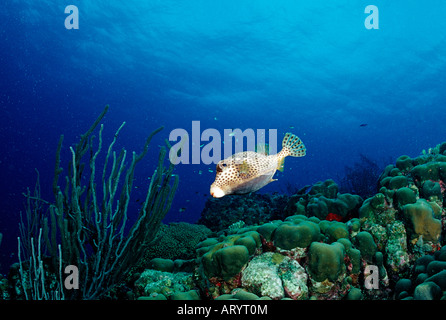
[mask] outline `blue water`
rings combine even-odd
[[[329,178],[342,177],[345,166],[354,164],[362,153],[371,159],[387,164],[404,154],[415,156],[426,149],[446,140],[445,112],[446,92],[446,4],[443,0],[424,1],[301,1],[293,0],[271,1],[197,1],[143,0],[133,1],[17,1],[9,0],[1,4],[0,17],[0,146],[0,232],[4,235],[0,250],[0,266],[3,270],[16,260],[19,212],[24,209],[22,192],[34,185],[36,178],[35,167],[40,171],[43,198],[52,200],[51,187],[54,170],[55,149],[60,135],[65,134],[62,165],[69,161],[69,146],[73,146],[107,104],[111,107],[104,121],[104,140],[109,141],[122,122],[127,121],[116,147],[139,152],[148,134],[162,124],[166,128],[153,139],[148,156],[137,167],[133,201],[141,197],[155,166],[159,148],[174,128],[182,128],[191,133],[192,120],[200,121],[202,129],[277,129],[278,137],[289,131],[301,137],[307,148],[307,157],[287,160],[284,173],[277,174],[279,181],[265,187],[261,192],[285,192],[287,181],[298,187]],[[164,220],[195,222],[199,217],[215,175],[215,165],[177,165],[176,172],[180,177],[180,185],[171,210]],[[64,7],[74,3],[79,8],[79,30],[66,30]],[[379,8],[379,29],[366,29],[364,8],[371,3]]]

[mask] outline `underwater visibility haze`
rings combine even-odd
[[[95,1],[7,0],[0,11],[0,129],[1,133],[0,178],[0,299],[201,299],[236,297],[240,299],[444,299],[446,295],[445,203],[446,177],[446,109],[446,3],[442,1],[306,1],[237,1],[169,0]],[[305,156],[287,158],[281,171],[274,172],[257,192],[212,198],[210,188],[219,170],[218,163],[192,162],[192,153],[206,151],[215,139],[199,135],[209,128],[223,136],[224,130],[275,130],[279,153],[283,137],[289,132],[299,137],[307,149]],[[182,145],[190,156],[189,163],[172,164],[166,139],[177,129],[188,134]],[[63,289],[58,269],[73,264],[83,273],[78,291]],[[370,289],[365,279],[377,267],[380,286]],[[245,179],[252,163],[245,163],[233,173]],[[41,280],[43,270],[50,272],[37,290],[31,283]],[[277,279],[277,286],[264,279]],[[38,241],[42,256],[36,253]]]

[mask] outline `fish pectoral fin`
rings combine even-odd
[[[284,170],[284,167],[285,157],[283,157],[278,160],[276,171],[277,170],[281,172],[285,171]]]

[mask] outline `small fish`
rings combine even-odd
[[[326,216],[325,220],[332,221],[338,221],[338,222],[342,221],[342,216],[339,215],[334,213],[330,213]]]
[[[179,211],[180,213],[186,211],[186,208],[184,207],[180,208]]]
[[[202,170],[199,170],[198,173],[200,176],[202,174]]]
[[[369,124],[365,123],[363,123],[359,125],[361,126],[359,127],[365,127]]]
[[[302,141],[296,135],[287,132],[282,142],[282,149],[279,153],[272,155],[265,154],[263,150],[260,152],[247,151],[238,153],[219,162],[216,168],[216,177],[210,188],[210,194],[217,199],[230,194],[244,194],[253,192],[260,189],[271,182],[277,180],[272,178],[277,170],[283,171],[284,160],[286,156],[299,157],[305,156],[306,149]]]

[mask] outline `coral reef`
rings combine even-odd
[[[195,249],[197,244],[207,238],[211,234],[211,230],[202,225],[183,222],[171,223],[167,225],[162,225],[157,236],[157,241],[144,249],[144,255],[138,264],[145,268],[145,263],[156,257],[168,259],[182,259],[186,260],[195,258]]]
[[[394,293],[394,298],[401,300],[446,300],[446,246],[443,246],[440,250],[430,255],[424,255],[416,260],[412,271],[408,278],[401,279],[396,283]]]
[[[288,197],[284,195],[278,195],[258,194],[255,193],[243,196],[235,195],[227,196],[221,199],[209,198],[206,202],[200,218],[197,223],[204,225],[213,231],[217,232],[222,230],[237,222],[242,221],[248,225],[258,224],[264,222],[270,221],[281,217],[282,212],[288,201]]]
[[[314,216],[320,219],[327,219],[342,221],[347,221],[354,217],[357,217],[357,212],[363,201],[363,200],[360,196],[347,193],[341,194],[338,186],[333,180],[329,179],[322,182],[318,182],[312,186],[305,189],[301,189],[298,193],[290,197],[290,198],[285,209],[285,216],[300,214],[308,216]]]
[[[381,175],[379,181],[380,188],[379,193],[365,201],[359,212],[362,228],[372,234],[379,249],[386,252],[386,263],[389,270],[395,277],[402,275],[417,258],[425,254],[437,251],[441,245],[441,236],[445,229],[444,192],[444,185],[446,156],[436,153],[422,155],[413,159],[407,156],[401,156],[396,160],[396,164],[387,166]]]
[[[303,188],[289,198],[283,212],[263,223],[248,223],[224,232],[217,238],[210,238],[197,245],[198,263],[198,283],[205,296],[220,299],[225,299],[239,295],[249,295],[250,299],[256,298],[283,299],[383,299],[392,298],[402,284],[397,280],[412,275],[411,266],[427,256],[443,257],[444,253],[440,250],[445,231],[444,193],[445,189],[446,156],[432,151],[413,159],[407,156],[398,157],[395,165],[388,165],[379,177],[377,193],[365,200],[356,195],[339,193],[337,184],[331,179]],[[443,261],[438,259],[429,265],[429,271],[421,272],[416,286],[412,285],[406,291],[416,299],[437,299],[443,296],[444,286],[444,274]],[[284,275],[293,278],[290,274],[294,274],[293,284],[299,283],[297,296],[285,286]],[[253,239],[245,245],[237,241],[248,236]],[[373,287],[364,280],[374,276]],[[213,211],[218,212],[218,207],[214,205]],[[227,263],[231,263],[232,268],[228,268]]]
[[[144,247],[145,256],[120,287],[126,299],[194,300],[198,299],[235,300],[323,300],[398,299],[433,300],[446,299],[446,212],[444,208],[446,199],[446,142],[417,157],[401,156],[391,165],[387,166],[379,177],[376,192],[365,200],[358,195],[339,192],[338,184],[329,179],[300,189],[293,196],[252,194],[247,196],[232,196],[208,200],[198,224],[174,223],[162,227],[156,241]],[[10,277],[8,282],[20,290],[19,277]],[[0,290],[4,290],[6,281],[0,279]]]
[[[358,223],[357,219],[348,226],[341,222],[321,220],[315,217],[308,217],[301,215],[293,215],[283,221],[277,220],[257,226],[251,226],[238,230],[236,234],[207,239],[198,245],[197,252],[199,259],[198,275],[200,279],[199,284],[203,292],[210,297],[216,298],[222,295],[233,294],[241,289],[261,297],[267,297],[273,299],[289,298],[294,299],[336,299],[345,296],[351,287],[351,283],[358,278],[360,266],[360,251],[354,248],[349,238],[357,234]],[[227,259],[222,259],[220,255],[225,255]],[[240,263],[235,263],[234,258]]]

